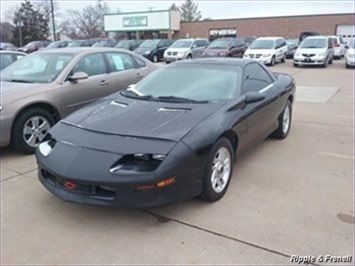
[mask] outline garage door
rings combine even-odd
[[[345,42],[349,43],[355,36],[355,25],[337,25],[336,31],[336,35],[338,35],[342,36]]]

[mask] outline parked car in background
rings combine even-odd
[[[75,40],[77,41],[73,41],[66,47],[90,47],[94,45],[97,41],[98,40]]]
[[[242,37],[247,47],[249,47],[250,44],[256,39],[258,38],[255,36],[248,36],[246,37]]]
[[[1,125],[0,146],[5,146],[10,144],[18,150],[27,153],[31,153],[45,137],[49,128],[62,118],[85,105],[105,96],[126,88],[131,84],[135,83],[153,71],[157,67],[141,56],[123,49],[101,48],[63,48],[39,51],[13,63],[1,72],[1,96],[0,121]],[[112,102],[112,109],[120,106],[120,102]]]
[[[288,39],[287,41],[286,39],[287,47],[287,53],[286,58],[289,59],[293,59],[295,51],[297,50],[298,44],[298,39]]]
[[[182,39],[175,41],[164,53],[164,59],[166,63],[168,63],[179,60],[197,58],[202,57],[202,55],[206,48],[208,47],[209,43],[206,39]]]
[[[14,62],[23,57],[26,55],[25,53],[13,51],[2,50],[1,52],[0,50],[0,70],[2,70],[13,63]]]
[[[41,48],[46,47],[52,42],[50,41],[35,41],[28,43],[26,46],[22,47],[16,49],[16,51],[23,52],[28,54],[39,50]]]
[[[309,31],[305,32],[301,32],[299,38],[299,44],[306,38],[310,36],[320,36],[320,34],[321,33],[312,31]]]
[[[110,40],[99,41],[92,45],[92,47],[114,47],[116,46],[118,41],[116,40],[112,40],[114,39]]]
[[[120,40],[115,47],[118,48],[126,49],[132,51],[138,48],[144,41],[145,40]]]
[[[354,67],[355,65],[355,39],[352,39],[347,47],[348,47],[346,51],[346,65],[345,63],[346,68]]]
[[[81,204],[143,208],[177,202],[199,196],[209,202],[215,202],[225,195],[233,173],[233,167],[236,161],[269,136],[279,139],[286,139],[291,129],[292,111],[296,88],[294,79],[290,75],[279,73],[275,75],[267,68],[260,63],[249,60],[240,60],[221,58],[185,60],[159,69],[129,89],[122,91],[84,108],[57,123],[49,132],[48,139],[39,145],[36,154],[38,165],[38,177],[43,186],[60,199]]]
[[[67,40],[63,41],[56,41],[49,44],[48,46],[40,48],[40,50],[45,49],[50,49],[63,48],[68,46],[72,41],[68,41]]]
[[[164,53],[167,48],[173,43],[173,41],[168,39],[156,39],[152,40],[147,40],[142,43],[138,48],[134,50],[136,53],[140,54],[148,59],[153,62],[157,62],[164,59]]]
[[[0,50],[7,50],[12,51],[16,50],[16,47],[11,43],[1,42],[0,45]]]
[[[333,60],[334,53],[333,42],[331,37],[321,36],[312,36],[308,37],[302,41],[295,53],[293,62],[294,66],[311,65],[320,65],[326,68],[328,64],[332,64]]]
[[[208,47],[203,54],[203,57],[237,57],[242,58],[244,53],[247,48],[243,38],[221,38],[214,40]]]
[[[266,64],[273,66],[277,61],[284,62],[286,58],[287,54],[287,50],[288,50],[286,42],[283,37],[260,37],[253,41],[244,54],[244,58],[253,59]]]
[[[345,45],[346,45],[342,37],[340,36],[329,36],[332,38],[334,49],[334,58],[341,59],[343,57],[344,57],[346,50]]]

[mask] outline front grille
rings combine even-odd
[[[256,56],[253,54],[249,54],[249,55],[250,58],[254,58]]]
[[[93,185],[78,182],[70,180],[67,180],[60,177],[56,176],[49,172],[43,169],[41,171],[42,175],[46,181],[62,189],[75,193],[80,193],[85,194],[92,197],[96,197],[103,198],[112,199],[115,195],[116,194],[114,189],[107,186]],[[70,190],[66,188],[64,184],[68,181],[75,183],[76,186],[75,189]]]
[[[171,55],[171,52],[167,52],[167,55]]]
[[[302,56],[307,57],[312,57],[316,55],[317,54],[302,54]]]
[[[259,58],[263,55],[261,54],[257,54],[256,53],[255,58]]]
[[[177,55],[179,53],[177,52],[173,52],[172,55]]]

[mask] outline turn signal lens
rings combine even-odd
[[[153,185],[145,185],[139,186],[135,189],[139,191],[144,190],[148,190],[156,188],[160,188],[171,185],[172,184],[176,182],[176,177],[172,177],[165,179]]]

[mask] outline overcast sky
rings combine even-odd
[[[261,17],[274,16],[281,16],[307,14],[319,14],[342,13],[354,13],[354,0],[343,0],[331,1],[327,0],[319,1],[287,1],[283,0],[269,1],[202,1],[194,0],[197,2],[203,18],[221,19],[230,18]],[[173,2],[179,5],[185,1],[150,1],[146,0],[136,1],[134,0],[128,1],[107,0],[102,2],[107,3],[112,11],[119,9],[123,12],[145,11],[150,9],[159,10],[168,9]],[[65,20],[65,9],[79,9],[88,5],[94,5],[98,2],[94,0],[69,1],[67,0],[53,0],[58,3],[56,5],[62,15],[58,20]],[[24,1],[14,0],[1,0],[1,20],[6,21],[6,14],[12,6],[17,6]]]

